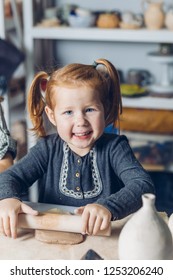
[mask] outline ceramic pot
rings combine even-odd
[[[119,239],[118,246],[119,259],[124,260],[165,260],[172,259],[173,255],[173,245],[172,236],[168,226],[166,223],[157,212],[155,208],[155,195],[151,194],[144,194],[142,197],[143,205],[127,222],[120,233]]]
[[[155,30],[160,29],[164,26],[165,14],[163,10],[163,1],[160,0],[156,1],[144,0],[143,3],[144,16],[144,20],[145,24],[148,29],[152,29]],[[147,9],[146,7],[145,3],[146,5],[147,3]]]
[[[167,12],[165,19],[165,25],[168,29],[173,31],[173,8]]]
[[[172,238],[173,236],[173,213],[172,213],[169,218],[168,225],[170,230],[172,234]]]
[[[118,15],[111,13],[113,14],[109,13],[103,13],[101,14],[100,14],[97,20],[96,25],[97,27],[102,28],[117,28],[119,25],[119,19]]]

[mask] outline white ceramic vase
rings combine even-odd
[[[173,238],[173,213],[172,213],[169,218],[168,225],[171,232]]]
[[[157,212],[155,208],[155,195],[151,194],[143,194],[142,197],[143,205],[127,222],[120,233],[118,245],[119,260],[167,260],[173,258],[173,245],[172,236],[168,226],[166,223]]]

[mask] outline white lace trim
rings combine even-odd
[[[64,142],[63,149],[64,154],[63,159],[61,169],[60,177],[59,188],[62,194],[63,194],[66,196],[72,197],[78,199],[88,198],[92,198],[98,196],[102,191],[103,187],[101,179],[96,160],[97,156],[97,153],[95,148],[91,149],[89,154],[91,162],[91,167],[93,183],[93,188],[91,191],[83,192],[76,192],[67,188],[67,181],[68,171],[69,169],[68,162],[69,146],[65,143]]]

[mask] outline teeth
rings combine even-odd
[[[83,136],[89,134],[89,132],[84,132],[86,133],[75,133],[76,136]]]

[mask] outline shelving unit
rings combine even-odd
[[[33,26],[33,1],[23,0],[24,16],[24,41],[26,53],[26,57],[27,73],[29,73],[28,80],[29,84],[34,74],[34,63],[33,59],[34,47],[34,40],[45,39],[50,40],[85,41],[116,42],[125,42],[148,43],[173,43],[173,32],[166,29],[156,30],[156,31],[144,29],[134,30],[110,29],[102,29],[94,27],[92,28],[82,28],[60,27],[52,27],[48,28]],[[156,109],[173,110],[173,102],[170,102],[170,98],[150,97],[146,96],[141,98],[123,98],[123,106],[128,107],[134,107]]]

